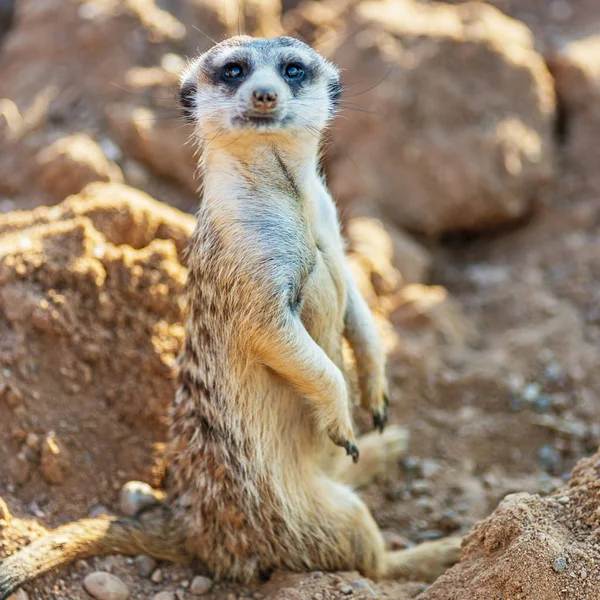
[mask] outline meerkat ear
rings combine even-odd
[[[195,122],[196,100],[196,85],[191,81],[187,80],[182,82],[179,93],[179,100],[181,111],[188,122]]]

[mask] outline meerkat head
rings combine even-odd
[[[307,133],[314,137],[320,133],[335,112],[341,93],[339,72],[336,67],[302,41],[286,36],[269,39],[236,36],[218,44],[192,62],[184,73],[181,80],[180,99],[183,111],[187,119],[195,123],[199,135],[205,139],[229,133],[239,134],[244,131],[266,136]]]

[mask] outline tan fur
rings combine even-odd
[[[360,387],[360,402],[383,426],[387,391],[384,353],[372,317],[345,264],[344,249],[335,206],[318,171],[318,137],[313,129],[302,126],[262,130],[228,127],[226,119],[206,103],[217,105],[219,91],[208,85],[202,57],[186,73],[186,81],[195,84],[198,101],[196,134],[205,141],[202,159],[204,190],[196,228],[189,243],[186,342],[179,360],[180,386],[172,407],[171,468],[168,483],[171,513],[169,553],[202,560],[215,577],[251,581],[280,568],[297,571],[355,569],[373,578],[406,576],[433,579],[457,558],[460,540],[454,538],[399,552],[387,552],[381,534],[370,512],[351,487],[361,486],[406,450],[406,432],[399,427],[355,441],[351,413],[351,401],[341,347],[344,336],[354,352]],[[305,98],[314,98],[318,134],[329,119],[325,77],[337,76],[334,67],[314,53],[315,76]],[[85,546],[87,524],[70,530],[70,547]],[[115,547],[122,552],[138,552],[137,541],[130,537]],[[308,102],[282,93],[288,112],[295,110],[293,102]],[[362,460],[355,466],[343,449],[354,455],[357,442]],[[159,544],[143,550],[150,554],[163,556]],[[19,555],[0,568],[0,586],[6,566],[19,563]],[[253,42],[228,43],[222,53]],[[92,544],[94,552],[111,546],[112,538],[101,547]],[[267,67],[260,71],[261,82],[269,79]],[[244,86],[229,104],[244,96]],[[260,58],[262,50],[250,49]]]

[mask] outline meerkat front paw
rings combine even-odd
[[[329,437],[333,443],[345,449],[347,455],[351,456],[354,463],[358,462],[359,458],[359,451],[357,447],[349,411],[346,408],[345,413],[345,418],[342,419],[338,418],[338,420],[327,428],[327,432]]]
[[[373,426],[382,433],[388,421],[388,408],[389,404],[387,382],[384,375],[377,377],[368,376],[361,383],[361,404],[363,408],[371,413],[373,417]]]

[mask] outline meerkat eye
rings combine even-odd
[[[285,72],[285,76],[289,79],[297,80],[303,77],[305,72],[303,66],[297,63],[291,63],[286,66],[284,72]]]
[[[237,63],[228,63],[223,69],[223,77],[228,80],[232,80],[241,78],[244,74],[243,66]]]

